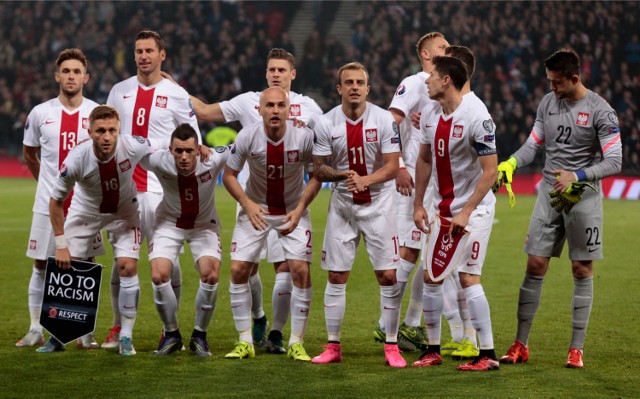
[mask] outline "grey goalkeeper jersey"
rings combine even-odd
[[[553,184],[556,177],[552,172],[553,170],[584,171],[587,180],[594,181],[617,173],[621,170],[622,156],[620,129],[616,113],[606,101],[593,91],[587,89],[587,95],[575,102],[570,102],[565,99],[558,100],[554,93],[547,94],[539,104],[535,124],[525,144],[512,155],[517,161],[519,167],[532,163],[537,152],[544,149],[546,157],[543,174],[546,181]]]

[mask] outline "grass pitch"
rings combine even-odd
[[[27,290],[32,263],[25,257],[35,186],[34,180],[0,179],[0,245],[3,262],[0,284],[2,310],[0,336],[0,397],[362,397],[636,397],[640,396],[640,346],[636,346],[640,312],[636,295],[639,262],[636,252],[640,246],[638,220],[640,205],[637,201],[605,201],[604,260],[596,263],[594,281],[595,299],[585,347],[585,369],[577,370],[564,368],[570,333],[573,283],[568,258],[554,259],[545,282],[542,301],[530,338],[531,358],[527,364],[501,367],[500,371],[487,373],[463,373],[456,370],[457,361],[446,359],[441,367],[397,370],[384,365],[382,346],[373,342],[372,328],[379,315],[379,291],[366,254],[361,248],[347,288],[347,306],[342,335],[344,363],[328,365],[299,364],[287,358],[258,351],[255,358],[237,361],[222,358],[232,348],[237,337],[229,308],[229,256],[224,253],[216,311],[207,335],[214,357],[207,359],[197,358],[188,351],[168,357],[151,356],[162,328],[154,307],[146,252],[142,253],[139,268],[141,291],[139,314],[134,331],[134,342],[139,355],[127,359],[107,350],[83,351],[69,344],[65,353],[39,354],[30,348],[15,348],[14,343],[28,330]],[[517,295],[524,273],[526,256],[521,249],[535,197],[519,196],[515,209],[509,209],[505,197],[500,195],[489,251],[484,268],[483,285],[491,306],[496,351],[500,357],[515,337]],[[311,206],[314,226],[313,300],[305,346],[312,357],[320,352],[326,339],[322,304],[326,275],[319,263],[329,192],[324,189]],[[194,321],[194,300],[198,280],[188,249],[182,257],[183,293],[179,317],[182,335],[189,337]],[[112,320],[109,290],[110,256],[97,259],[105,266],[96,337],[99,342],[104,339]],[[223,248],[228,248],[235,217],[235,203],[220,186],[216,200],[223,227]],[[274,274],[271,265],[262,264],[265,310],[270,317]],[[420,353],[404,353],[408,363],[416,360]],[[443,339],[448,339],[448,329],[443,321]],[[283,335],[288,338],[288,326]]]

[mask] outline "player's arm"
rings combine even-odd
[[[198,120],[206,121],[211,122],[226,122],[226,121],[219,103],[207,104],[197,98],[193,96],[190,96],[191,101]]]
[[[238,181],[238,177],[239,171],[236,170],[227,165],[225,168],[222,178],[223,184],[232,197],[242,206],[247,214],[252,225],[255,229],[261,231],[267,228],[268,224],[262,215],[268,214],[268,211],[264,209],[250,199],[242,188]]]
[[[410,196],[414,187],[414,182],[409,173],[406,169],[402,156],[400,156],[399,161],[399,169],[398,174],[396,178],[396,188],[399,193],[406,196]],[[396,108],[390,108],[389,110],[394,120],[398,126],[404,121],[405,117],[404,112]]]
[[[63,200],[57,200],[53,198],[50,198],[49,207],[50,219],[55,238],[55,244],[56,248],[55,253],[55,257],[57,266],[63,269],[70,268],[71,255],[67,247],[66,240],[64,234],[64,205]]]
[[[315,178],[321,182],[332,182],[344,180],[348,178],[350,171],[346,170],[337,170],[330,166],[330,156],[321,156],[313,155],[313,166],[314,174]]]
[[[417,228],[427,234],[429,233],[429,224],[428,215],[423,203],[424,201],[424,196],[431,176],[432,168],[432,161],[431,144],[420,144],[418,156],[416,162],[415,196],[414,201],[414,222]]]
[[[23,145],[23,154],[25,162],[28,168],[35,179],[38,180],[39,176],[40,166],[40,160],[38,156],[39,150],[40,152],[40,147],[34,147]]]
[[[396,178],[399,168],[399,160],[400,152],[383,153],[383,166],[375,172],[370,175],[360,176],[354,171],[352,171],[347,180],[347,185],[348,191],[358,193],[367,190],[372,185],[383,183]]]
[[[280,230],[282,235],[286,235],[294,231],[297,226],[302,215],[309,205],[317,195],[321,187],[322,183],[314,177],[313,173],[309,173],[309,180],[295,209],[287,214],[283,221],[283,223],[289,222],[289,225],[284,229]]]

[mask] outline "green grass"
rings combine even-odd
[[[563,367],[570,336],[571,298],[573,285],[568,258],[554,259],[544,287],[543,299],[530,338],[531,358],[528,364],[502,367],[500,371],[488,373],[461,373],[454,369],[458,362],[446,359],[443,366],[429,369],[391,369],[383,364],[382,346],[373,342],[372,328],[379,315],[378,288],[365,252],[361,249],[347,289],[347,307],[342,336],[344,361],[340,364],[320,365],[294,363],[285,357],[258,352],[255,359],[232,361],[222,358],[233,346],[236,336],[229,305],[229,256],[224,254],[217,308],[208,333],[213,357],[209,359],[196,358],[187,351],[167,358],[151,356],[151,352],[157,345],[161,324],[154,307],[146,253],[142,253],[139,265],[141,296],[138,319],[134,331],[134,340],[138,355],[132,358],[122,358],[110,350],[82,351],[69,344],[65,353],[37,354],[31,348],[19,349],[13,345],[28,329],[27,289],[32,265],[24,255],[28,237],[35,184],[32,180],[0,179],[0,245],[3,261],[0,285],[2,311],[0,335],[0,397],[280,397],[536,397],[636,397],[640,395],[640,351],[636,341],[640,314],[636,292],[639,262],[636,251],[640,246],[638,220],[640,205],[637,201],[605,201],[605,260],[597,262],[595,270],[595,296],[585,351],[585,370],[570,370]],[[497,219],[484,269],[483,282],[491,307],[496,349],[501,356],[515,336],[517,295],[523,276],[526,257],[521,249],[533,204],[534,197],[519,196],[516,208],[509,210],[505,196],[498,198]],[[322,302],[326,278],[318,263],[329,193],[325,189],[312,205],[315,250],[312,271],[314,290],[311,314],[305,346],[312,356],[319,354],[326,339]],[[195,294],[198,279],[188,251],[182,257],[184,288],[179,318],[183,334],[188,336],[193,327]],[[98,341],[103,340],[112,322],[108,278],[110,271],[109,256],[97,260],[106,265],[96,332]],[[223,225],[223,248],[228,248],[236,205],[222,188],[218,190],[217,202]],[[263,263],[261,271],[264,286],[265,310],[270,315],[270,295],[274,274],[271,266]],[[417,358],[418,353],[406,353],[405,358],[410,362]],[[448,339],[448,330],[444,326],[443,337]]]

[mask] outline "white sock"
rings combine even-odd
[[[290,306],[291,306],[291,333],[289,341],[289,346],[298,342],[303,342],[303,338],[307,327],[312,296],[312,288],[299,288],[294,286],[292,290]]]
[[[459,288],[457,292],[458,304],[459,313],[463,323],[464,329],[464,338],[471,342],[473,345],[477,347],[476,331],[470,319],[469,310],[465,293],[464,289]]]
[[[420,326],[422,318],[423,300],[423,292],[424,271],[422,268],[418,268],[414,274],[411,285],[410,299],[404,321],[406,325],[416,327]]]
[[[177,312],[177,303],[174,292],[171,288],[171,281],[157,285],[152,283],[155,306],[163,323],[163,328],[165,332],[170,332],[178,329]]]
[[[119,303],[120,282],[120,278],[118,272],[118,268],[115,259],[112,266],[111,278],[110,281],[110,286],[111,300],[113,315],[113,326],[120,326],[121,322],[121,317]]]
[[[328,336],[328,340],[334,342],[340,342],[341,326],[346,307],[346,284],[333,284],[327,281],[324,297],[324,305],[325,319]]]
[[[443,283],[444,303],[443,313],[449,325],[452,340],[456,342],[461,343],[464,336],[464,326],[459,312],[458,303],[457,288],[453,276],[458,274],[455,272],[448,274]]]
[[[464,290],[466,301],[468,305],[472,323],[477,333],[480,349],[494,349],[494,345],[493,338],[491,321],[489,304],[481,284],[477,284],[466,288]]]
[[[380,304],[382,316],[384,320],[386,333],[386,343],[396,343],[397,339],[399,324],[401,302],[400,289],[399,284],[398,283],[388,286],[380,286]]]
[[[276,273],[273,291],[272,292],[272,330],[281,331],[286,323],[289,316],[289,311],[291,306],[292,296],[292,287],[293,285],[290,272],[286,272],[282,273]]]
[[[42,327],[39,321],[40,317],[44,292],[46,269],[40,269],[33,265],[32,274],[30,279],[28,291],[28,302],[30,317],[30,329],[42,333]]]
[[[237,284],[231,283],[229,288],[231,308],[236,329],[238,331],[240,340],[247,342],[252,345],[253,342],[251,328],[251,305],[252,295],[248,284]]]
[[[396,276],[398,285],[400,289],[400,297],[402,300],[411,272],[415,265],[401,258],[399,267],[396,271]],[[386,333],[386,329],[384,319],[381,313],[378,323],[382,331]]]
[[[428,336],[428,345],[440,345],[441,339],[441,319],[444,305],[443,292],[443,286],[434,284],[423,283],[423,308],[424,318]]]
[[[131,277],[120,277],[120,285],[119,302],[121,318],[121,328],[120,337],[127,337],[132,338],[132,332],[135,322],[137,314],[137,309],[139,300],[140,288],[138,274]]]
[[[195,329],[199,331],[206,332],[215,310],[217,297],[218,284],[210,285],[201,281],[196,296],[196,306]]]
[[[263,308],[263,304],[262,297],[263,289],[261,279],[259,273],[250,276],[249,282],[252,302],[251,309],[252,314],[253,318],[257,319],[262,318],[265,314]]]
[[[182,276],[180,263],[178,258],[176,258],[173,263],[172,269],[171,280],[171,286],[175,296],[176,300],[176,313],[178,309],[180,304],[182,286]]]

